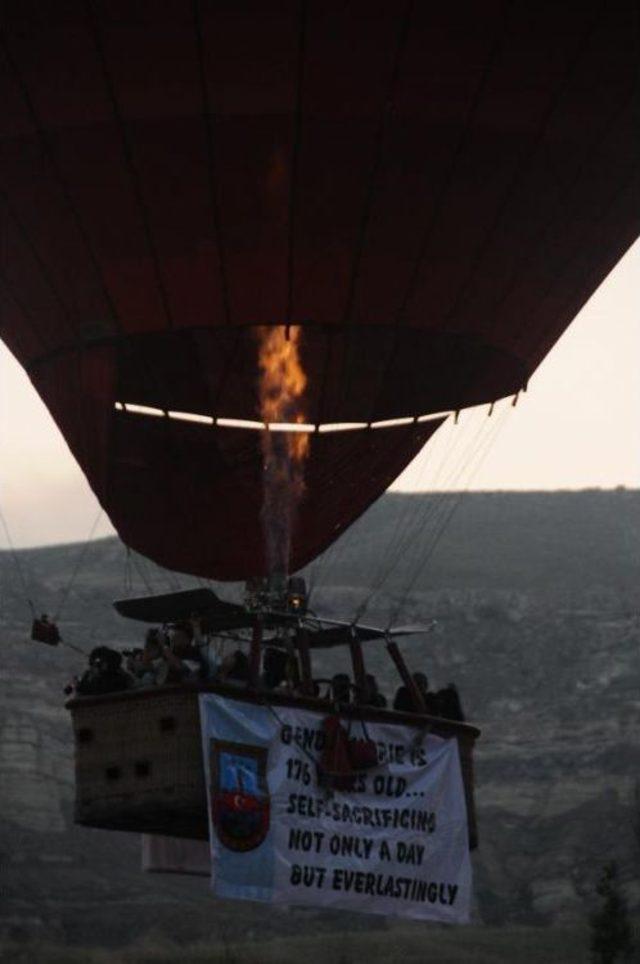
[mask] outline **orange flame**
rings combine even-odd
[[[309,452],[309,434],[299,432],[273,432],[268,430],[263,433],[264,485],[263,521],[267,538],[267,554],[270,571],[287,573],[289,565],[291,530],[297,506],[304,492],[304,462]],[[308,381],[300,357],[301,326],[258,327],[260,376],[259,383],[260,416],[265,423],[304,423],[303,398]]]
[[[299,348],[301,337],[301,330],[300,326],[278,326],[268,328],[263,326],[258,329],[258,336],[260,340],[259,365],[261,372],[260,387],[260,413],[263,421],[267,423],[276,422],[303,423],[302,400],[307,384],[307,378],[301,363]],[[287,433],[291,457],[295,460],[302,460],[308,452],[309,439],[306,433]]]

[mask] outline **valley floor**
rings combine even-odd
[[[582,964],[589,959],[587,930],[575,928],[477,927],[455,928],[416,925],[405,927],[394,927],[385,932],[317,935],[311,937],[279,938],[264,942],[176,945],[149,938],[127,948],[115,950],[57,946],[31,943],[6,945],[0,949],[0,961],[7,964],[300,964],[392,964],[519,964]]]

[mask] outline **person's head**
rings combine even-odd
[[[92,668],[100,672],[113,672],[120,668],[122,661],[122,654],[105,646],[101,646],[93,649],[90,654],[89,659],[89,663]]]
[[[423,693],[427,693],[429,690],[429,681],[427,677],[424,673],[420,672],[413,673],[413,679],[417,686],[419,690]]]

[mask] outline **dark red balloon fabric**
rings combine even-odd
[[[302,324],[302,355],[308,379],[304,416],[311,422],[371,421],[461,408],[517,392],[640,230],[639,40],[636,0],[438,4],[381,0],[270,2],[183,0],[4,0],[0,49],[0,335],[27,370],[125,543],[167,566],[218,579],[241,578],[264,571],[260,434],[115,411],[116,401],[229,418],[257,418],[256,325]],[[312,437],[303,499],[293,529],[292,570],[308,562],[382,493],[437,427],[436,422]]]

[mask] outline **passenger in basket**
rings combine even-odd
[[[407,686],[401,685],[396,691],[393,703],[393,709],[399,712],[414,712],[414,704]]]
[[[238,686],[247,685],[250,679],[250,671],[248,658],[240,649],[227,655],[222,662],[219,674],[219,679],[232,685]]]
[[[203,675],[203,661],[199,649],[194,645],[192,628],[189,623],[176,623],[171,628],[168,643],[163,650],[163,654],[167,669],[162,681],[168,684],[200,679]]]
[[[102,695],[129,689],[132,683],[131,677],[122,669],[122,653],[105,646],[101,646],[93,649],[89,657],[89,666],[77,684],[76,691],[80,696],[97,695]]]
[[[399,687],[394,698],[393,709],[402,712],[408,712],[412,713],[421,712],[425,712],[431,715],[438,715],[439,708],[436,694],[429,690],[429,680],[424,673],[414,673],[413,679],[418,689],[422,696],[425,706],[424,711],[420,706],[416,704],[408,687],[404,686]]]
[[[150,628],[146,633],[143,651],[134,650],[130,660],[131,664],[127,667],[134,677],[134,685],[141,687],[155,686],[158,682],[159,677],[164,670],[165,662],[163,655],[163,650],[166,643],[166,638],[163,631],[156,628]]]
[[[126,661],[125,665],[127,673],[131,676],[134,686],[138,687],[142,685],[141,679],[145,672],[146,668],[143,662],[144,652],[142,648],[137,647],[131,650],[124,650],[122,655],[126,656]]]
[[[453,683],[450,683],[436,694],[438,703],[439,715],[447,719],[460,722],[464,722],[465,718],[457,688]]]
[[[221,658],[210,638],[210,634],[205,629],[202,619],[195,615],[190,618],[190,624],[192,635],[192,644],[198,650],[201,667],[201,675],[203,679],[212,679],[218,676],[221,666]]]

